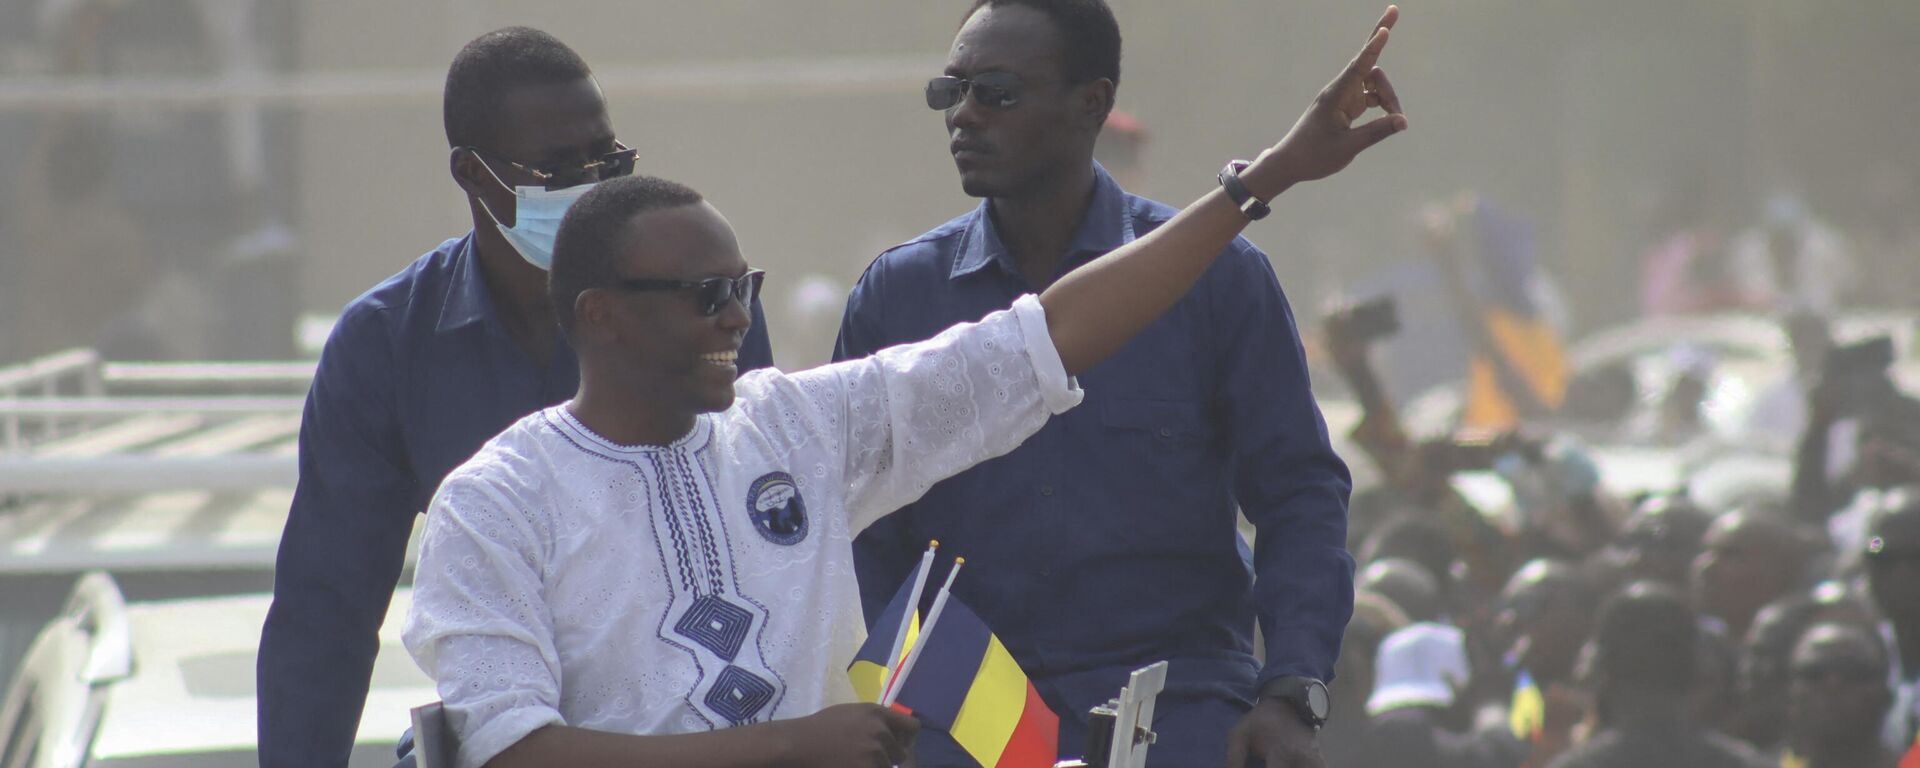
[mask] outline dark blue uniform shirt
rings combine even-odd
[[[484,281],[470,234],[444,243],[347,305],[323,350],[305,408],[299,441],[299,479],[278,554],[273,600],[262,637],[258,666],[260,761],[265,766],[345,766],[366,696],[380,627],[402,568],[410,530],[446,474],[472,456],[485,442],[528,413],[570,399],[578,388],[577,358],[556,329],[555,354],[541,366],[510,340]],[[739,360],[742,371],[771,366],[771,351],[758,303]]]
[[[1330,679],[1352,602],[1353,561],[1345,548],[1348,471],[1333,449],[1311,391],[1294,319],[1265,254],[1238,238],[1174,308],[1111,358],[1079,377],[1086,399],[1010,453],[938,484],[920,500],[869,529],[855,543],[865,610],[871,618],[887,603],[932,538],[941,541],[942,560],[968,558],[953,592],[983,617],[1062,718],[1062,754],[1080,754],[1087,709],[1116,695],[1131,670],[1161,659],[1171,660],[1167,692],[1160,701],[1162,739],[1150,752],[1156,765],[1222,765],[1226,733],[1266,680],[1289,673]],[[852,291],[834,357],[842,360],[930,337],[956,323],[977,320],[1033,290],[1020,275],[982,206],[878,257]],[[1175,215],[1173,208],[1126,193],[1101,169],[1062,273],[1151,231]],[[1258,530],[1251,560],[1235,526],[1238,509]],[[1266,642],[1265,668],[1256,663],[1251,640],[1257,615]]]

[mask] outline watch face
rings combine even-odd
[[[1330,698],[1328,690],[1324,684],[1314,680],[1306,686],[1307,700],[1314,717],[1318,719],[1325,719],[1330,711]]]

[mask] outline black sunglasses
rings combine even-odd
[[[943,111],[957,107],[970,92],[976,102],[995,109],[1008,109],[1018,105],[1023,85],[1019,77],[1011,74],[994,72],[982,74],[972,79],[944,76],[932,78],[926,85],[925,96],[928,107],[935,110]]]
[[[631,278],[618,281],[616,285],[621,288],[634,291],[655,291],[694,290],[701,316],[717,315],[729,300],[736,300],[743,306],[750,306],[757,296],[765,277],[765,271],[755,269],[737,278],[719,277],[696,281],[644,278]]]
[[[475,147],[465,147],[474,154],[499,160],[534,177],[546,190],[559,190],[587,183],[631,175],[635,170],[638,150],[615,141],[616,149],[593,160],[579,163],[562,162],[534,165],[524,164]]]

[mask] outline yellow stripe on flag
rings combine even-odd
[[[874,662],[863,660],[857,660],[848,668],[848,674],[854,690],[860,701],[870,703],[879,703],[883,695],[887,672],[886,668]],[[905,641],[902,645],[899,659],[895,659],[893,667],[897,668],[915,644],[920,634],[920,622],[917,612],[909,620]]]
[[[901,646],[899,658],[894,659],[893,667],[898,668],[905,659],[919,638],[921,628],[919,614],[916,608],[908,607],[911,612],[906,633],[906,638]]]
[[[879,703],[886,675],[886,669],[880,665],[869,661],[857,660],[848,669],[848,675],[854,690],[860,701],[868,703]]]
[[[1023,714],[1027,698],[1028,679],[997,637],[990,637],[988,648],[973,682],[950,730],[950,736],[984,766],[996,765]]]

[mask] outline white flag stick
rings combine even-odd
[[[912,586],[910,600],[900,619],[890,652],[887,658],[886,671],[882,681],[890,681],[899,662],[909,629],[917,612],[927,577],[938,546],[938,540],[932,540],[928,549],[924,552]]]
[[[950,589],[959,570],[964,563],[964,556],[956,559],[944,584],[939,591],[921,631],[922,641],[916,643],[902,663],[899,671],[888,685],[880,703],[883,706],[892,706],[905,679],[911,671],[921,652],[927,644],[924,638],[929,638],[940,616],[950,594]]]

